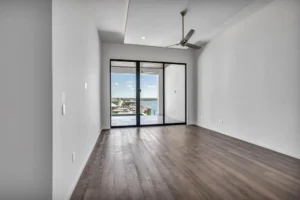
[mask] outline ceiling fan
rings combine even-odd
[[[169,47],[180,45],[183,47],[188,47],[192,49],[197,50],[201,48],[202,47],[192,44],[188,43],[189,39],[191,38],[195,31],[196,30],[191,29],[186,35],[184,38],[184,18],[187,12],[187,10],[184,10],[181,12],[180,13],[182,17],[182,38],[180,42],[176,44],[168,46]]]

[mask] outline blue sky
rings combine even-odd
[[[112,73],[111,76],[112,97],[115,98],[135,98],[136,96],[136,75],[134,74],[116,74]],[[140,81],[142,93],[141,94],[141,98],[157,98],[158,94],[158,75],[142,74],[140,76],[141,80]]]

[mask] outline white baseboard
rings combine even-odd
[[[237,137],[224,132],[223,131],[212,128],[207,127],[199,124],[196,124],[196,126],[200,127],[216,132],[230,137],[235,138],[242,141],[253,144],[254,145],[262,147],[266,149],[268,149],[281,154],[298,159],[300,159],[299,155],[296,155],[289,152],[283,151],[282,149],[271,147],[270,145],[262,144],[258,144],[257,142],[253,141],[250,139],[249,138]]]
[[[80,168],[77,175],[76,176],[69,190],[65,199],[65,200],[69,200],[70,199],[77,184],[84,169],[94,148],[100,135],[102,134],[102,130],[104,129],[101,129],[99,136],[97,138],[94,143],[91,147],[91,148],[88,152],[85,158],[83,163]]]

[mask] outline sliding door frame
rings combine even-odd
[[[118,59],[110,59],[109,82],[110,80],[109,88],[110,86],[110,127],[113,128],[120,128],[137,127],[158,126],[181,125],[186,125],[187,123],[187,64],[185,63],[170,62],[160,61],[154,61],[138,60]],[[112,117],[111,108],[112,99],[111,76],[112,63],[113,61],[126,62],[135,62],[136,64],[136,125],[120,126],[112,126],[112,122],[111,117]],[[140,93],[141,89],[140,82],[140,64],[141,62],[146,63],[159,63],[163,65],[163,123],[161,124],[153,124],[141,125],[140,122]],[[185,69],[185,122],[179,123],[165,123],[165,65],[167,64],[171,64],[184,65]]]

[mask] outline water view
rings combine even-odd
[[[136,99],[130,98],[114,98],[113,100],[112,98],[112,103],[111,107],[112,115],[125,115],[136,114]],[[150,99],[142,99],[140,103],[140,113],[143,115],[157,115],[158,108],[157,105],[157,99],[153,99],[149,98]]]
[[[141,101],[141,105],[145,105],[151,108],[151,115],[157,115],[158,108],[157,105],[157,100],[158,99],[154,100]]]

